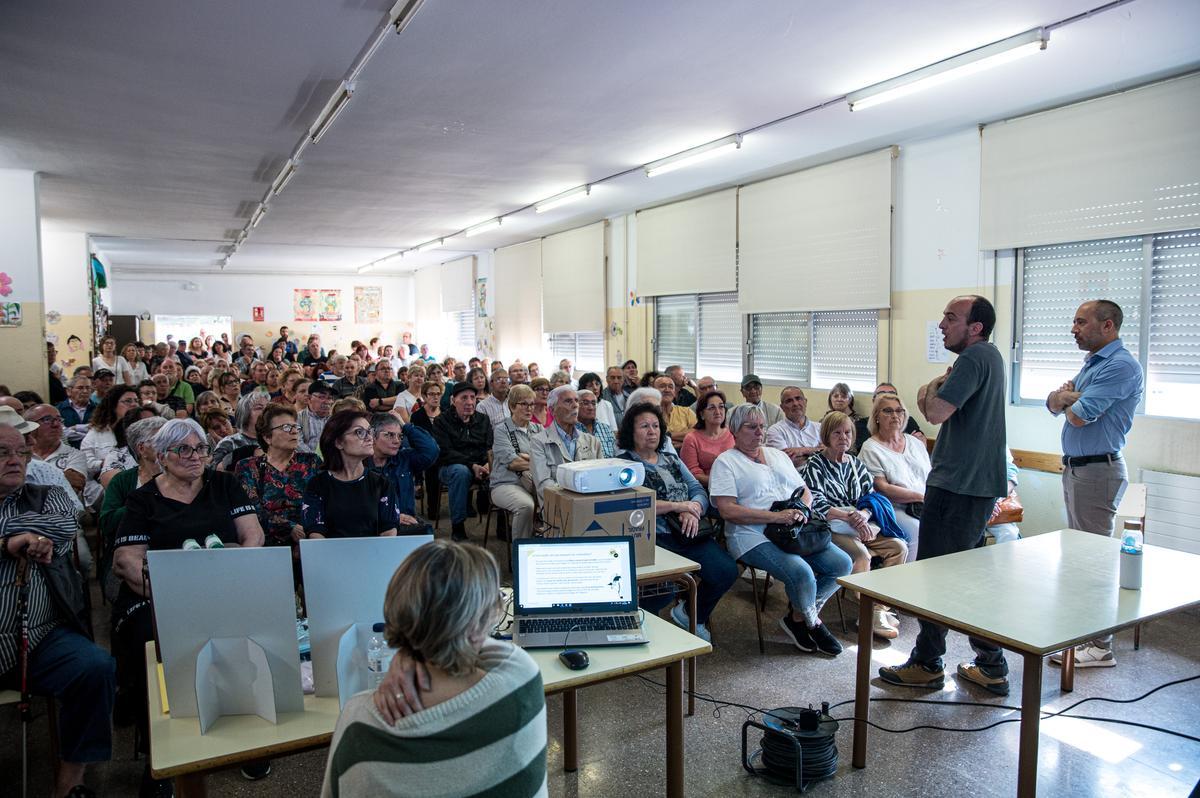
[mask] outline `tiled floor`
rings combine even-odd
[[[773,587],[767,610],[766,655],[758,653],[749,583],[741,579],[718,607],[713,619],[714,653],[701,659],[699,690],[726,700],[766,708],[839,702],[852,697],[854,668],[853,604],[846,604],[850,634],[841,635],[835,601],[823,613],[848,649],[835,660],[806,655],[787,645],[775,622],[786,606],[781,588]],[[871,733],[867,769],[850,767],[851,727],[844,722],[836,737],[840,758],[836,777],[811,787],[812,796],[972,796],[1015,796],[1018,723],[1010,723],[979,733],[953,733],[925,730],[902,734]],[[549,791],[552,796],[645,796],[661,794],[665,786],[662,690],[640,679],[625,679],[587,689],[580,694],[580,770],[572,775],[562,772],[561,699],[550,699]],[[1200,744],[1153,731],[1127,726],[1061,718],[1042,722],[1038,792],[1045,796],[1187,796],[1200,778]],[[1170,680],[1200,675],[1200,611],[1190,611],[1157,621],[1145,629],[1141,651],[1133,651],[1130,631],[1117,637],[1117,668],[1078,671],[1073,695],[1058,692],[1057,668],[1046,666],[1044,706],[1052,711],[1089,696],[1132,698]],[[697,715],[685,720],[687,794],[693,796],[786,795],[794,792],[748,776],[740,765],[740,734],[746,712],[697,702]],[[1162,690],[1138,704],[1086,703],[1079,714],[1131,720],[1200,736],[1200,680]],[[247,783],[233,770],[209,777],[211,796],[307,796],[319,794],[326,752],[316,751],[275,761],[273,774],[261,782]],[[1019,715],[1006,709],[874,703],[871,719],[893,729],[922,724],[972,728]],[[101,795],[135,796],[143,763],[132,761],[132,733],[118,729],[114,762],[92,768],[88,779]],[[995,705],[1019,705],[1021,662],[1012,660],[1011,696],[1004,700],[953,680],[935,695],[873,685],[872,695],[970,700]],[[13,707],[0,707],[0,796],[19,795],[19,725]],[[31,741],[34,795],[44,795],[49,778],[44,704],[38,705]],[[916,636],[916,622],[906,617],[898,640],[875,646],[877,665],[902,661]],[[951,634],[948,666],[971,655],[964,638]],[[107,640],[107,612],[97,613],[99,633]],[[850,717],[850,705],[834,710],[834,717]],[[482,530],[471,529],[473,539],[482,539]]]

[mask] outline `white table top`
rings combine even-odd
[[[1142,621],[1200,603],[1200,556],[1149,545],[1143,553],[1143,589],[1123,590],[1118,587],[1120,540],[1068,529],[841,578],[838,583],[885,603],[972,632],[1019,651],[1044,655]]]
[[[164,778],[216,769],[258,758],[320,747],[329,743],[340,711],[337,697],[304,697],[305,712],[280,714],[276,725],[252,715],[220,717],[206,735],[200,735],[198,718],[173,718],[163,713],[153,642],[146,645],[146,663],[149,697],[151,752],[151,766],[157,778]],[[571,671],[558,660],[558,649],[529,650],[541,669],[546,692],[553,693],[663,666],[672,661],[711,652],[711,645],[668,622],[648,613],[644,617],[644,627],[651,642],[645,645],[589,648],[590,664],[586,670]]]
[[[665,548],[656,546],[654,564],[636,568],[636,581],[641,582],[646,582],[700,570],[699,564]]]

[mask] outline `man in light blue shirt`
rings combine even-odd
[[[1062,433],[1064,499],[1070,528],[1112,537],[1117,507],[1128,485],[1127,469],[1121,453],[1143,392],[1142,367],[1124,346],[1119,336],[1123,315],[1120,307],[1107,299],[1083,303],[1077,311],[1072,327],[1072,333],[1079,348],[1089,353],[1079,374],[1047,397],[1046,406],[1053,415],[1066,415]],[[1079,645],[1074,653],[1077,667],[1110,667],[1115,665],[1110,636]]]

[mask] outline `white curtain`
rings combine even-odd
[[[497,249],[494,260],[494,286],[496,325],[496,346],[501,360],[507,364],[518,357],[527,363],[532,359],[540,358],[544,345],[542,329],[542,281],[541,276],[542,244],[541,239]]]
[[[469,256],[441,264],[441,284],[440,307],[443,312],[469,310],[473,308],[475,256]]]
[[[737,189],[730,189],[638,212],[636,217],[637,291],[643,296],[654,296],[732,291],[737,287],[736,259],[737,255]]]
[[[600,222],[585,227],[545,237],[542,242],[542,326],[545,333],[600,331],[605,330],[605,222]]]

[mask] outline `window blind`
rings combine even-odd
[[[878,311],[871,310],[817,313],[813,315],[812,336],[812,388],[829,388],[839,382],[846,382],[853,390],[872,391],[876,385],[878,342]]]
[[[1200,415],[1200,288],[1200,228],[1188,231],[1154,236],[1152,248],[1151,305],[1147,354],[1148,383],[1146,397],[1146,412],[1150,414],[1194,418]]]
[[[472,309],[474,302],[474,274],[475,256],[470,256],[442,264],[440,308],[443,312],[460,311]]]
[[[988,250],[1164,232],[1195,226],[1200,220],[1200,151],[1195,138],[1200,125],[1200,75],[1195,74],[1042,113],[986,126],[982,134],[980,249]]]
[[[678,365],[691,375],[696,372],[696,353],[698,304],[696,295],[680,296],[662,296],[655,299],[655,342],[656,370],[661,371],[672,365]]]
[[[749,370],[764,380],[791,382],[804,386],[810,385],[810,314],[806,312],[767,313],[751,315],[751,366]]]
[[[590,371],[595,372],[603,376],[605,369],[605,335],[603,331],[576,332],[576,354],[573,361],[576,371]]]
[[[1021,292],[1021,323],[1015,358],[1020,364],[1019,394],[1021,398],[1040,400],[1075,376],[1082,367],[1084,354],[1077,346],[1071,334],[1071,327],[1077,309],[1083,302],[1100,298],[1110,299],[1120,305],[1124,314],[1123,341],[1134,356],[1138,357],[1138,331],[1141,321],[1141,304],[1144,254],[1142,236],[1084,242],[1027,248],[1024,252]]]
[[[742,373],[742,318],[739,312],[736,292],[713,294],[700,294],[699,299],[699,325],[697,355],[695,376],[711,376],[718,380],[740,380]]]
[[[430,348],[436,352],[441,351],[446,344],[441,311],[441,279],[442,273],[439,266],[428,266],[415,272],[415,288],[416,334],[419,342],[429,344]]]
[[[541,274],[541,240],[495,249],[494,264],[494,287],[496,322],[496,343],[499,358],[506,363],[518,358],[527,363],[538,358],[543,348],[542,318],[541,305],[542,297]]]
[[[542,242],[542,258],[543,328],[547,333],[572,332],[583,330],[602,330],[605,326],[606,295],[605,290],[605,222],[600,222],[578,229],[545,237]]]
[[[761,313],[794,310],[840,310],[890,307],[892,177],[895,148],[891,148],[742,187],[739,193],[739,302],[742,313]]]
[[[656,296],[729,291],[737,289],[736,263],[737,233],[737,189],[728,189],[688,200],[637,212],[636,220],[636,289],[643,296]]]

